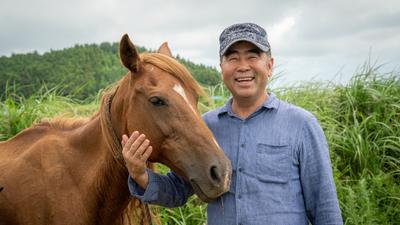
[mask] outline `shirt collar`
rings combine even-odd
[[[274,93],[270,93],[267,95],[269,95],[268,99],[263,103],[262,108],[273,109],[278,109],[279,104],[279,100]],[[232,97],[218,110],[218,115],[220,115],[224,113],[232,113],[232,107],[231,109],[232,103]]]
[[[278,109],[279,105],[279,100],[274,93],[269,93],[269,96],[267,100],[263,103],[263,107],[270,109]]]

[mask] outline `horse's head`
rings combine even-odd
[[[123,64],[130,71],[120,82],[119,87],[111,106],[112,121],[119,135],[125,133],[129,134],[136,130],[144,133],[151,142],[153,150],[149,160],[153,162],[161,162],[186,179],[191,183],[197,195],[204,201],[209,201],[216,198],[228,190],[231,176],[231,166],[230,162],[214,138],[211,132],[203,121],[197,109],[197,101],[201,88],[186,69],[173,58],[167,45],[163,44],[157,53],[151,53],[139,54],[127,35],[123,35],[120,44],[120,57]]]

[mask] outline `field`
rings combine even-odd
[[[336,185],[343,217],[345,224],[399,224],[400,218],[400,74],[396,73],[383,74],[378,72],[377,68],[366,65],[345,85],[340,85],[329,83],[304,83],[299,85],[271,90],[284,100],[302,107],[312,112],[319,120],[328,140]],[[33,123],[46,117],[51,118],[56,116],[77,117],[87,117],[94,113],[99,105],[99,94],[85,100],[77,100],[72,97],[61,96],[55,89],[49,91],[44,87],[31,97],[26,98],[16,95],[14,91],[15,87],[9,86],[6,91],[1,97],[0,108],[0,140],[6,140]],[[206,205],[202,203],[193,196],[185,207],[169,209],[154,206],[153,209],[159,213],[162,224],[203,224],[206,220]],[[200,102],[199,107],[202,112],[212,109],[221,105],[229,98],[229,94],[222,84],[206,88],[211,97]],[[166,171],[166,167],[160,166],[162,172]]]

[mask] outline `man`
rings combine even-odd
[[[331,224],[342,224],[342,220],[333,179],[328,147],[324,134],[315,117],[309,112],[280,100],[272,93],[266,93],[266,87],[271,76],[274,60],[271,56],[271,50],[265,30],[256,24],[244,23],[231,25],[220,34],[220,63],[223,81],[233,95],[224,106],[204,114],[203,118],[231,161],[233,170],[230,191],[208,205],[208,225],[238,224],[255,225],[259,224],[284,225]],[[183,205],[193,192],[190,185],[173,172],[163,176],[145,169],[146,161],[151,152],[151,145],[144,135],[134,131],[129,141],[127,135],[123,137],[124,155],[130,175],[128,182],[131,194],[145,202],[171,207]]]

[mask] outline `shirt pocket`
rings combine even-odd
[[[257,146],[256,171],[257,178],[261,181],[265,182],[278,183],[288,183],[290,176],[290,167],[291,163],[290,154],[290,150],[289,145],[283,144],[276,144],[258,143]]]

